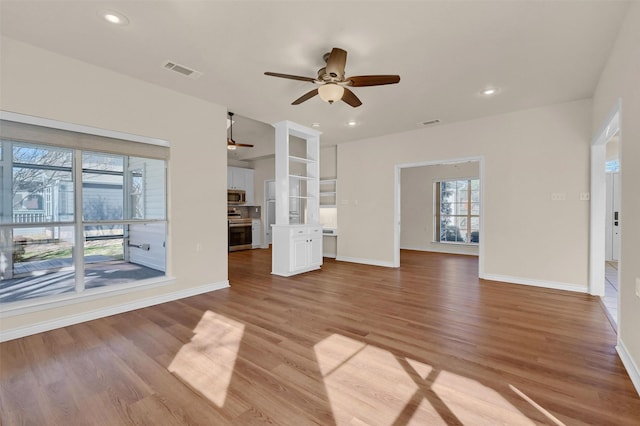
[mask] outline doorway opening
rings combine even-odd
[[[591,150],[591,173],[590,250],[589,282],[590,294],[602,297],[602,301],[609,318],[616,329],[618,321],[619,294],[617,290],[621,266],[619,258],[621,231],[621,212],[619,200],[619,169],[615,166],[620,164],[621,141],[620,126],[621,103],[619,99],[601,130],[592,141]]]
[[[479,276],[484,272],[483,262],[484,240],[482,236],[483,222],[483,202],[484,160],[481,156],[401,164],[395,166],[394,235],[394,267],[400,267],[400,248],[449,253],[478,255]]]

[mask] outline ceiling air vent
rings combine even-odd
[[[424,121],[417,124],[422,127],[427,126],[428,126],[440,123],[440,120],[438,119],[431,119],[433,120]]]
[[[162,66],[166,69],[174,71],[190,78],[195,79],[199,78],[203,73],[184,66],[171,61],[166,61]]]

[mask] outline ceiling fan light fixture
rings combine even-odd
[[[481,94],[484,96],[492,96],[498,93],[498,88],[494,87],[487,87],[481,91]]]
[[[328,83],[318,87],[318,94],[322,100],[331,104],[336,101],[341,100],[345,91],[343,86],[333,83]]]
[[[236,148],[237,148],[235,144],[228,144],[227,147],[228,150],[236,150]]]

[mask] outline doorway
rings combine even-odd
[[[619,170],[613,170],[607,171],[607,165],[615,161],[619,164],[621,143],[620,126],[621,104],[618,100],[601,130],[592,141],[591,150],[591,178],[590,245],[589,287],[591,295],[601,296],[606,311],[613,324],[618,324],[619,295],[617,289],[620,273],[621,265],[618,259],[620,246],[622,213],[619,202]]]
[[[605,284],[604,295],[602,299],[604,305],[610,319],[613,324],[617,325],[618,321],[618,266],[620,255],[620,240],[621,236],[620,217],[620,184],[618,139],[619,131],[606,143],[606,164],[605,187],[606,212],[605,231]]]
[[[399,164],[395,166],[394,223],[394,267],[400,267],[400,247],[407,248],[425,249],[425,247],[411,247],[415,244],[410,242],[402,235],[402,225],[403,219],[408,226],[413,226],[410,218],[402,215],[403,204],[402,199],[402,172],[409,173],[422,167],[453,171],[456,166],[472,163],[476,165],[475,171],[478,173],[474,176],[466,175],[455,176],[455,171],[449,178],[479,178],[479,195],[480,199],[478,215],[479,229],[475,232],[468,232],[469,243],[473,242],[475,252],[478,256],[478,272],[481,277],[484,271],[484,238],[481,237],[483,228],[483,206],[484,159],[480,157],[468,157],[462,158],[414,163]],[[424,239],[428,239],[423,242],[431,247],[434,239],[435,231],[429,231],[434,215],[430,213],[424,213],[424,217],[428,222],[422,225],[422,230],[427,229]],[[433,213],[434,196],[430,195],[425,201],[429,206],[429,211]],[[435,188],[433,179],[423,184]],[[461,249],[462,245],[451,244],[450,249]],[[428,251],[451,251],[449,250],[435,250],[429,246]],[[459,234],[464,239],[464,232]]]

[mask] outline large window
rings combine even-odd
[[[124,153],[104,152],[70,147],[71,143],[63,137],[61,146],[55,146],[57,134],[54,130],[46,144],[26,142],[2,135],[0,154],[0,304],[54,296],[64,293],[82,293],[94,288],[127,284],[165,276],[166,264],[166,159],[141,157],[139,148],[135,156]],[[121,141],[121,148],[110,151],[127,151],[127,144]]]
[[[479,244],[480,232],[480,190],[479,179],[458,179],[456,180],[443,180],[435,183],[435,227],[434,240],[440,242]]]

